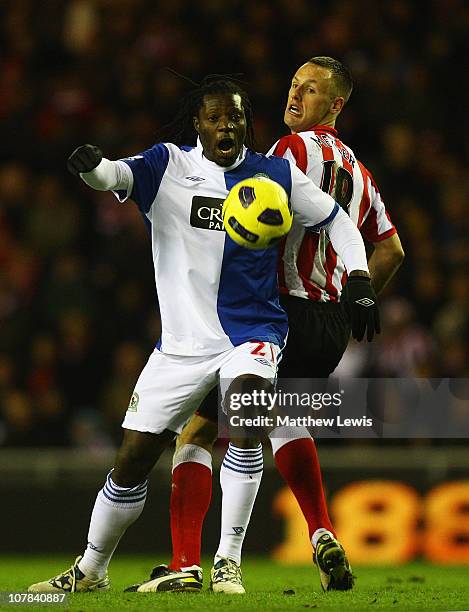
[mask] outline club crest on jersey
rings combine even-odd
[[[136,412],[137,410],[138,405],[139,401],[139,396],[137,392],[134,392],[131,397],[128,407],[128,411],[131,412]]]
[[[204,229],[220,231],[224,231],[222,216],[222,208],[224,201],[222,198],[216,198],[204,196],[193,196],[192,201],[190,219],[191,226]]]

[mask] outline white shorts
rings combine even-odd
[[[123,428],[142,432],[159,433],[166,429],[179,433],[210,390],[220,382],[222,398],[230,382],[235,378],[244,374],[252,374],[275,381],[280,348],[276,345],[268,342],[250,341],[217,355],[211,356],[191,357],[164,354],[155,348],[138,379],[122,425]]]

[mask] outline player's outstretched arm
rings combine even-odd
[[[378,295],[381,292],[392,278],[403,262],[405,254],[401,242],[397,233],[388,238],[374,244],[374,250],[368,262],[370,272],[372,280],[372,285]]]
[[[88,185],[97,190],[105,191],[110,190],[122,190],[131,191],[133,180],[133,176],[129,167],[123,161],[111,161],[103,157],[102,151],[95,145],[85,144],[74,150],[67,160],[67,167],[70,172],[76,176],[80,176]]]
[[[375,333],[380,333],[380,320],[376,294],[371,283],[371,279],[366,262],[366,254],[364,244],[360,232],[347,214],[340,208],[334,218],[328,225],[326,229],[334,249],[343,261],[348,273],[348,279],[341,298],[347,311],[351,323],[352,337],[360,342],[366,333],[368,342],[372,340]]]

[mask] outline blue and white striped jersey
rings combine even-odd
[[[162,337],[157,345],[163,353],[193,356],[217,354],[250,340],[268,341],[283,347],[288,328],[287,317],[279,304],[277,275],[278,249],[250,250],[235,244],[223,230],[221,208],[229,190],[240,181],[260,173],[280,183],[289,195],[296,219],[306,226],[321,226],[330,222],[337,213],[338,207],[332,198],[317,187],[299,170],[285,159],[265,156],[245,149],[233,167],[222,167],[204,157],[200,143],[195,148],[160,143],[133,157],[122,160],[131,168],[134,183],[129,193],[117,192],[120,202],[132,197],[151,224],[152,248],[155,274],[162,324]]]

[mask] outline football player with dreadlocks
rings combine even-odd
[[[81,145],[69,156],[68,169],[96,190],[112,190],[121,203],[131,197],[150,224],[155,275],[162,323],[162,335],[138,379],[123,422],[124,434],[114,465],[96,499],[91,518],[86,549],[71,568],[53,578],[30,586],[30,591],[49,592],[99,591],[109,589],[108,565],[121,537],[142,511],[147,493],[147,477],[164,449],[173,440],[207,394],[222,380],[232,380],[226,394],[245,383],[257,390],[268,390],[276,374],[278,357],[287,335],[287,318],[279,303],[277,277],[277,248],[254,251],[236,245],[222,229],[221,206],[230,189],[240,181],[260,173],[279,183],[287,192],[297,221],[313,228],[325,227],[350,276],[359,278],[350,307],[356,312],[356,334],[378,331],[379,325],[375,294],[370,283],[364,244],[357,229],[333,198],[322,191],[289,161],[253,152],[252,110],[247,95],[236,83],[220,76],[208,77],[186,97],[173,125],[173,138],[133,156],[116,161],[107,160],[96,145]],[[140,592],[156,591],[174,586],[172,582],[197,590],[203,585],[196,570],[161,577],[157,572],[134,589]],[[257,454],[259,442],[246,442],[254,447],[238,449],[241,456]],[[258,360],[259,343],[266,347],[269,358]],[[373,305],[363,310],[356,299],[372,301]],[[254,474],[252,480],[256,488],[259,483]]]

